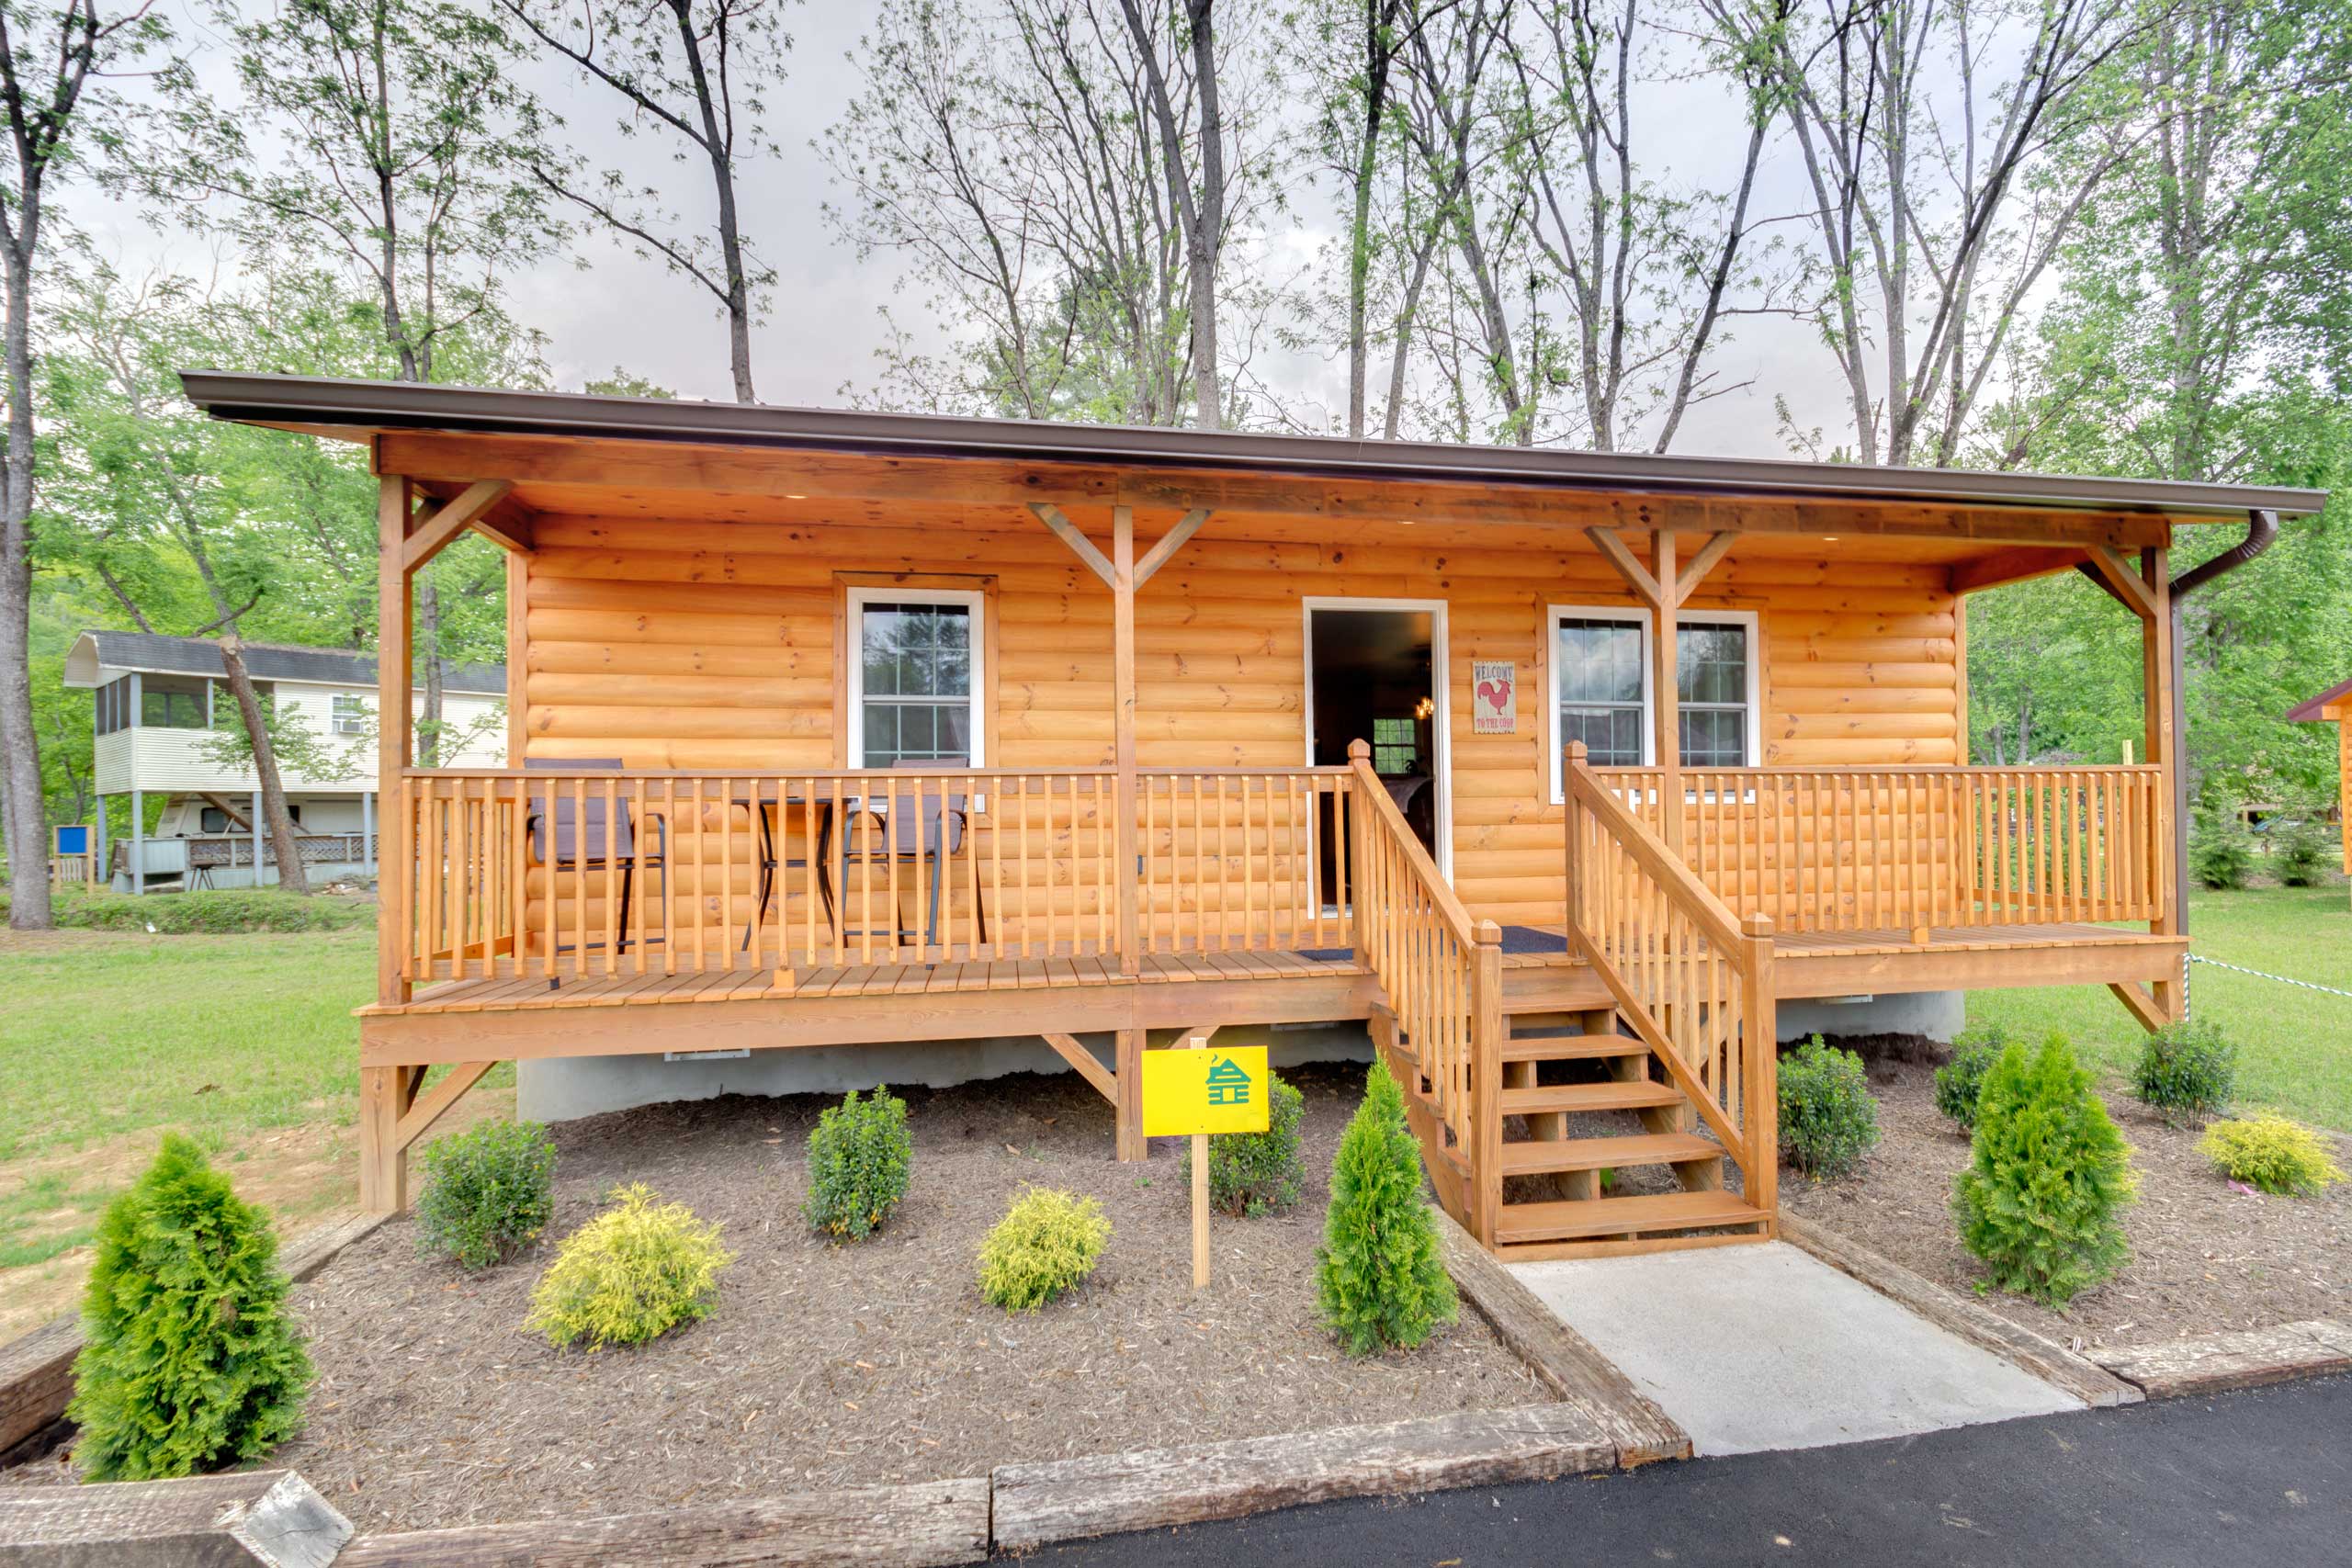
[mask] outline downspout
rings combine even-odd
[[[2266,509],[2249,512],[2246,536],[2237,545],[2172,579],[2169,591],[2170,617],[2169,655],[2172,694],[2172,753],[2176,887],[2178,891],[2176,932],[2187,936],[2188,841],[2187,743],[2188,735],[2182,602],[2189,593],[2254,560],[2275,542],[2278,528],[2277,513]],[[2189,1016],[2188,962],[2185,949],[2181,976],[2183,1018]]]

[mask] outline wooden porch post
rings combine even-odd
[[[1132,977],[1139,973],[1137,908],[1137,810],[1136,628],[1135,599],[1136,581],[1132,507],[1114,507],[1113,592],[1114,599],[1114,631],[1115,805],[1115,881],[1120,974]]]
[[[1680,782],[1678,628],[1679,596],[1670,590],[1662,592],[1656,609],[1657,630],[1653,642],[1653,686],[1655,718],[1655,759],[1660,773],[1660,818],[1664,842],[1679,858],[1684,853],[1684,817]],[[1657,530],[1653,581],[1663,586],[1677,583],[1677,536],[1672,530]]]
[[[2139,573],[2147,596],[2143,624],[2143,710],[2146,760],[2163,768],[2150,847],[2151,863],[2162,868],[2157,919],[2150,923],[2153,934],[2172,935],[2179,932],[2182,863],[2185,853],[2185,778],[2176,722],[2180,651],[2170,592],[2168,550],[2161,547],[2143,549]],[[2150,987],[2158,1011],[2167,1021],[2183,1017],[2186,1002],[2185,987],[2179,976],[2156,982]]]
[[[411,695],[413,630],[409,570],[404,559],[412,505],[410,483],[403,476],[387,475],[379,479],[379,761],[378,793],[384,808],[380,827],[378,1002],[386,1006],[406,1003],[413,993],[401,965],[409,926],[402,871],[413,862],[402,776],[409,761],[413,730]],[[360,1207],[367,1213],[396,1213],[405,1207],[405,1155],[398,1136],[399,1121],[408,1109],[414,1077],[406,1066],[362,1066],[359,1074]]]

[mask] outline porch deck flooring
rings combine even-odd
[[[1147,955],[1135,977],[1121,976],[1115,960],[1092,955],[933,964],[887,963],[829,965],[802,970],[783,985],[773,964],[664,975],[651,958],[646,974],[633,973],[633,955],[623,958],[618,974],[562,975],[556,986],[544,974],[503,975],[441,982],[419,989],[409,1003],[398,1006],[370,1005],[357,1010],[361,1016],[494,1011],[552,1007],[605,1007],[883,995],[919,995],[1130,984],[1162,985],[1195,982],[1325,977],[1363,973],[1353,963],[1319,960],[1287,952],[1235,951]]]

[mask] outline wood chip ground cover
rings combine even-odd
[[[2029,1300],[1990,1292],[1981,1298],[1987,1306],[2063,1344],[2080,1348],[2131,1345],[2344,1314],[2352,1297],[2352,1184],[2338,1185],[2318,1199],[2297,1199],[2235,1192],[2196,1149],[2199,1133],[2168,1126],[2146,1107],[2109,1085],[2106,1103],[2133,1151],[2141,1194],[2124,1219],[2132,1257],[2120,1274],[2053,1313]],[[1860,1177],[1819,1185],[1784,1170],[1780,1193],[1788,1209],[1956,1291],[1973,1294],[1984,1270],[1961,1244],[1948,1207],[1953,1179],[1970,1159],[1970,1141],[1934,1110],[1931,1065],[1878,1057],[1870,1066],[1883,1135]],[[2352,1149],[2336,1138],[2339,1164],[2352,1165]]]
[[[1362,1080],[1354,1067],[1303,1070],[1308,1181],[1304,1202],[1288,1216],[1215,1223],[1215,1284],[1201,1297],[1191,1292],[1188,1194],[1171,1156],[1132,1167],[1113,1162],[1110,1109],[1080,1081],[1023,1076],[938,1091],[906,1090],[915,1144],[912,1192],[887,1228],[863,1246],[833,1247],[800,1222],[803,1145],[825,1097],[723,1100],[641,1109],[560,1125],[559,1210],[551,1239],[583,1223],[615,1184],[637,1179],[718,1222],[738,1253],[715,1315],[646,1348],[559,1354],[518,1327],[553,1242],[479,1277],[417,1256],[412,1224],[399,1220],[352,1247],[296,1298],[320,1373],[303,1433],[270,1461],[297,1469],[365,1531],[609,1513],[820,1489],[982,1474],[995,1465],[1530,1404],[1547,1397],[1472,1312],[1415,1355],[1349,1360],[1316,1323],[1313,1269],[1330,1159]],[[1031,1314],[1009,1315],[981,1302],[972,1281],[979,1238],[1028,1184],[1058,1186],[1100,1198],[1115,1228],[1102,1262],[1082,1293]]]

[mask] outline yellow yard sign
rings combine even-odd
[[[1267,1049],[1262,1046],[1230,1048],[1154,1050],[1142,1054],[1142,1131],[1147,1137],[1268,1131],[1270,1124]]]

